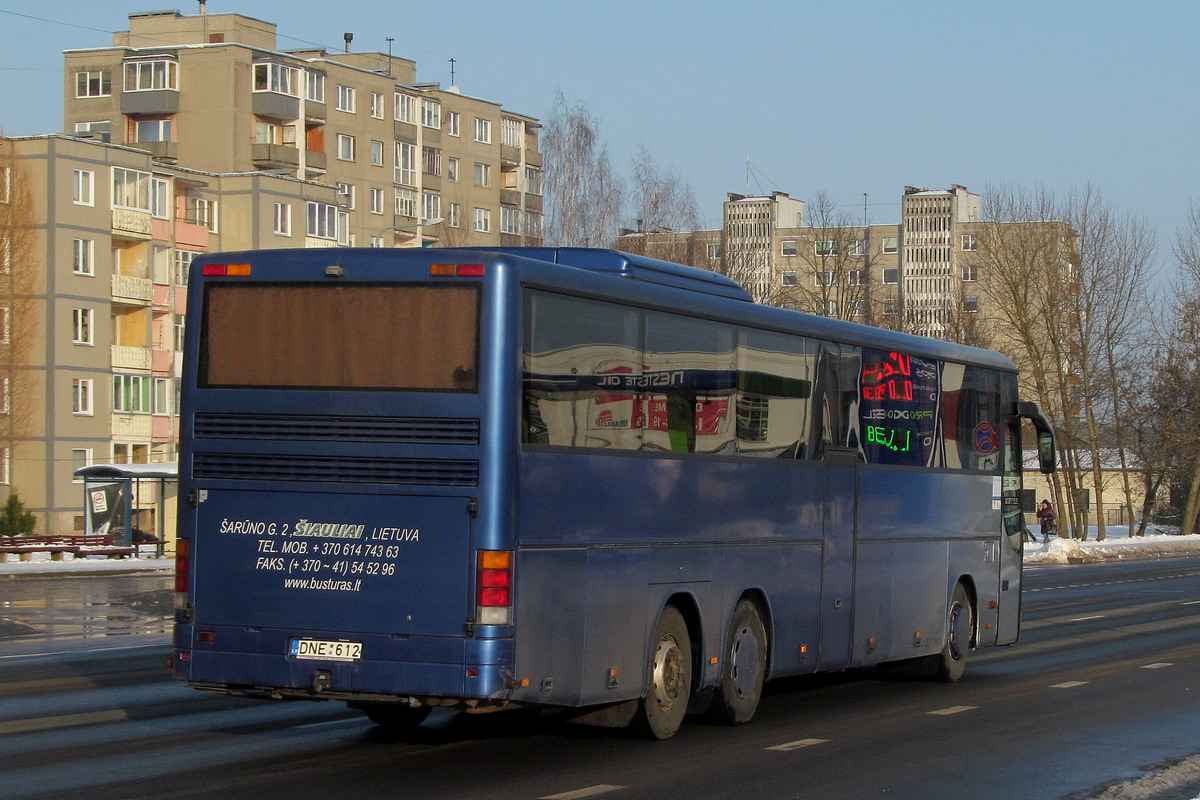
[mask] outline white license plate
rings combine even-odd
[[[358,642],[305,639],[295,639],[291,641],[290,652],[291,657],[304,660],[322,660],[351,662],[360,660],[362,655],[362,643]]]

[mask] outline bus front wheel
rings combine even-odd
[[[974,613],[967,591],[960,582],[955,588],[948,611],[946,641],[941,654],[935,657],[937,665],[937,677],[944,682],[955,682],[963,676],[974,631]]]
[[[718,720],[735,725],[751,721],[761,697],[766,670],[767,656],[767,636],[759,611],[753,602],[743,599],[735,607],[730,623],[723,658],[721,685],[711,711]]]
[[[647,691],[640,701],[634,725],[640,733],[656,739],[665,739],[674,735],[682,723],[689,702],[692,680],[692,651],[686,623],[678,610],[672,606],[667,606],[659,618],[651,648]]]

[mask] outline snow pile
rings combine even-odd
[[[1200,534],[1183,536],[1153,529],[1144,536],[1129,537],[1127,526],[1107,526],[1105,540],[1097,541],[1097,530],[1094,526],[1089,529],[1087,540],[1052,538],[1049,544],[1026,543],[1024,558],[1025,564],[1056,564],[1079,563],[1136,558],[1140,559],[1200,554]]]
[[[1090,796],[1092,800],[1149,800],[1173,798],[1191,795],[1193,791],[1200,787],[1200,755],[1194,755],[1166,768],[1158,769],[1132,781],[1109,786],[1101,793]]]
[[[102,558],[77,558],[60,561],[53,561],[47,558],[30,561],[13,561],[0,563],[0,576],[16,575],[93,574],[97,573],[166,570],[174,570],[174,558],[153,558],[141,557],[116,559]]]

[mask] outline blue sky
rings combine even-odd
[[[1200,195],[1200,107],[1199,2],[1183,0],[1144,3],[1036,1],[774,2],[510,0],[506,3],[441,0],[435,3],[288,0],[209,0],[208,13],[236,12],[278,24],[281,50],[322,44],[333,53],[343,49],[343,31],[354,32],[354,49],[387,51],[390,35],[394,54],[418,61],[418,80],[448,83],[451,57],[461,91],[543,119],[557,91],[590,107],[616,167],[624,173],[639,146],[691,184],[707,224],[717,226],[726,192],[747,190],[747,159],[755,166],[750,192],[784,191],[803,200],[823,191],[860,215],[866,192],[871,223],[897,222],[904,185],[945,188],[956,182],[978,192],[995,183],[1066,192],[1091,184],[1120,212],[1143,217],[1159,231],[1160,262],[1169,262],[1170,239]],[[43,3],[0,1],[0,129],[13,136],[61,129],[62,50],[110,45],[110,31],[128,29],[128,13],[171,7],[160,0],[48,0]],[[173,5],[186,14],[198,13],[196,0],[179,0]]]

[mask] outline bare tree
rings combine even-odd
[[[612,241],[620,216],[622,184],[612,170],[605,145],[600,140],[597,122],[583,102],[570,106],[560,91],[556,95],[549,115],[545,122],[541,145],[545,166],[544,194],[545,208],[545,244],[556,246],[596,246]]]
[[[701,266],[706,260],[700,251],[702,244],[694,234],[702,226],[692,187],[673,171],[659,169],[648,149],[641,147],[632,162],[633,178],[629,201],[635,205],[636,227],[622,232],[615,245],[618,249],[692,266]]]
[[[15,465],[20,464],[22,444],[32,435],[31,426],[38,410],[36,406],[38,392],[33,371],[28,369],[30,348],[42,322],[42,311],[34,296],[37,277],[34,258],[35,228],[32,180],[27,168],[17,159],[13,141],[0,136],[0,394],[0,446],[7,450],[14,474],[8,478],[14,491],[18,490]]]
[[[1164,390],[1159,399],[1167,414],[1162,432],[1168,439],[1177,474],[1187,489],[1180,526],[1182,534],[1197,531],[1197,516],[1200,512],[1200,416],[1200,292],[1200,209],[1193,203],[1186,226],[1177,233],[1173,247],[1178,269],[1175,291],[1176,299],[1164,337],[1167,358],[1158,370],[1160,388]]]

